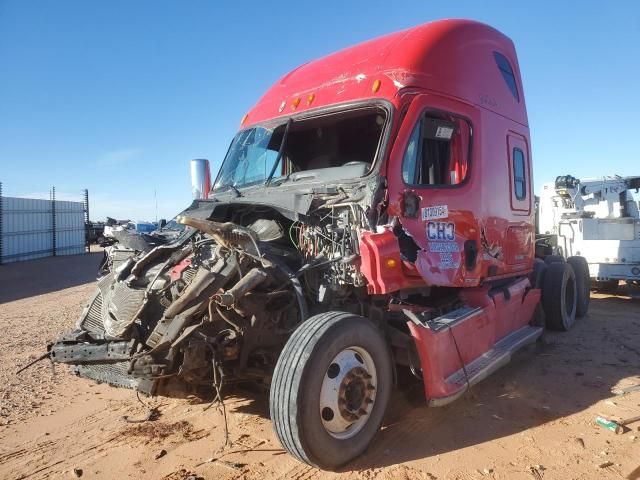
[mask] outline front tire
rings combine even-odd
[[[270,412],[275,431],[284,448],[300,461],[324,469],[336,469],[364,452],[380,428],[391,393],[393,375],[392,364],[387,344],[381,332],[368,320],[357,315],[341,312],[329,312],[314,316],[300,325],[287,342],[278,360],[273,376],[270,395]]]

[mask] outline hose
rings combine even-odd
[[[308,309],[300,281],[294,272],[282,261],[274,256],[269,254],[263,255],[277,268],[286,275],[292,285],[297,299],[300,312],[301,322],[305,321],[308,317]]]

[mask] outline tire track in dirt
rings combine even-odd
[[[89,444],[89,446],[78,452],[70,454],[59,451],[58,442],[41,442],[31,446],[31,450],[35,450],[39,453],[39,457],[35,459],[31,457],[24,455],[17,457],[18,461],[24,458],[24,462],[14,462],[4,465],[3,468],[10,467],[7,471],[20,472],[25,472],[16,477],[19,480],[29,478],[39,478],[35,475],[44,475],[40,478],[47,478],[53,473],[61,473],[61,471],[52,471],[53,468],[63,463],[72,462],[80,457],[85,458],[87,453],[100,448],[118,439],[117,435],[97,443]],[[40,462],[45,459],[51,459],[47,462]],[[118,442],[115,442],[114,446],[118,446]],[[50,460],[59,459],[52,462]]]

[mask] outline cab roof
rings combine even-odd
[[[510,39],[490,26],[471,20],[452,19],[435,21],[373,39],[299,66],[284,76],[271,87],[243,119],[242,127],[278,117],[340,103],[366,99],[394,99],[402,89],[419,88],[454,97],[500,114],[526,126],[527,118],[519,67],[514,46]],[[508,73],[509,67],[512,73],[511,82]]]

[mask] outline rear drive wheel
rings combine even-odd
[[[582,317],[587,314],[590,300],[590,276],[588,264],[585,258],[580,256],[572,256],[567,259],[567,263],[571,265],[575,273],[577,297],[576,304],[576,317]]]
[[[534,258],[533,270],[529,276],[529,280],[532,288],[541,289],[544,283],[544,277],[548,268],[546,263],[542,260],[538,258]]]
[[[554,262],[548,265],[548,269],[545,275],[544,283],[542,291],[542,303],[546,318],[547,327],[553,330],[567,331],[575,324],[577,298],[575,274],[571,265],[567,263]]]
[[[379,429],[389,400],[392,384],[392,365],[386,340],[371,322],[357,315],[341,312],[328,312],[313,317],[303,323],[289,339],[278,360],[273,376],[270,395],[270,412],[276,433],[283,446],[291,455],[308,464],[325,469],[335,469],[363,453]]]
[[[561,255],[548,255],[544,257],[544,261],[548,266],[552,263],[563,263],[565,262],[565,258]]]

